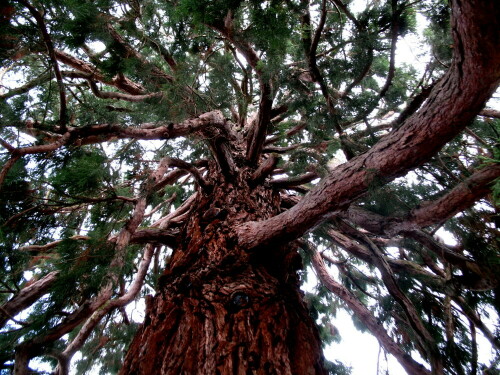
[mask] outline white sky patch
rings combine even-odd
[[[417,24],[417,28],[416,33],[410,33],[398,39],[396,54],[396,65],[400,66],[403,64],[407,64],[415,68],[419,74],[423,74],[426,65],[429,61],[431,55],[429,46],[422,43],[424,29],[428,27],[429,23],[425,17],[418,12],[416,16]]]
[[[351,314],[344,310],[338,310],[337,317],[333,323],[337,327],[342,340],[338,343],[333,343],[328,346],[325,352],[325,356],[330,360],[338,360],[348,366],[352,367],[351,375],[377,375],[377,364],[379,364],[379,370],[383,371],[382,374],[387,369],[391,375],[406,375],[406,372],[392,355],[385,355],[384,349],[380,350],[380,346],[377,339],[368,331],[363,333],[356,328],[352,322]]]
[[[89,46],[93,51],[94,53],[98,53],[102,52],[106,49],[106,45],[103,42],[99,41],[94,41],[90,43],[89,42]]]

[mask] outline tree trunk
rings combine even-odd
[[[251,252],[238,246],[233,230],[236,225],[251,220],[264,220],[279,213],[279,195],[268,186],[249,187],[245,181],[252,180],[248,177],[238,176],[239,182],[214,184],[211,194],[199,195],[184,232],[183,240],[175,250],[159,283],[160,292],[148,301],[145,321],[132,342],[120,374],[309,374],[326,374],[318,332],[302,299],[297,272],[302,266],[300,257],[294,244]]]

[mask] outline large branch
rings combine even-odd
[[[492,164],[486,166],[473,174],[463,182],[454,187],[451,191],[436,200],[422,204],[419,208],[413,210],[407,220],[409,224],[421,227],[438,224],[471,206],[479,199],[485,196],[491,192],[490,184],[500,177],[500,164]]]
[[[491,192],[490,186],[500,175],[500,165],[496,164],[492,164],[474,172],[471,176],[437,199],[432,201],[421,202],[421,205],[414,209],[407,215],[403,217],[386,217],[356,207],[352,207],[344,214],[352,221],[375,234],[386,235],[390,237],[394,237],[400,233],[427,227],[433,225],[442,223],[456,214],[470,207],[478,200]]]
[[[496,88],[500,78],[500,45],[497,22],[500,17],[500,9],[490,2],[486,4],[477,0],[463,2],[453,1],[452,6],[452,27],[455,49],[455,53],[453,63],[446,75],[434,88],[427,101],[420,110],[405,121],[403,125],[382,139],[367,152],[338,167],[296,205],[289,210],[272,218],[259,222],[249,222],[241,225],[236,229],[240,245],[250,249],[269,242],[285,242],[300,236],[337,211],[348,207],[350,203],[364,194],[375,184],[386,183],[402,175],[427,161],[468,125],[482,108]]]
[[[217,161],[228,171],[234,171],[235,166],[228,148],[227,142],[222,142],[223,136],[230,137],[229,128],[224,117],[220,111],[213,111],[202,114],[196,118],[189,119],[177,124],[170,123],[166,124],[145,123],[138,127],[124,127],[117,124],[104,124],[75,128],[69,127],[63,135],[56,134],[50,143],[19,148],[14,147],[2,142],[2,146],[6,148],[12,156],[0,172],[0,187],[10,169],[19,158],[26,155],[44,153],[53,151],[65,145],[74,144],[79,146],[120,139],[152,140],[170,139],[188,135],[203,131],[207,132],[212,127],[212,133],[216,132],[218,137],[209,139],[214,145]]]
[[[58,275],[58,271],[53,271],[42,278],[26,286],[21,291],[0,307],[0,328],[2,328],[8,320],[14,317],[23,310],[27,308],[41,297],[48,292],[49,288],[52,286]]]
[[[223,115],[220,111],[211,111],[203,114],[197,117],[189,119],[177,124],[171,123],[145,123],[137,127],[126,127],[115,124],[104,124],[80,128],[71,128],[72,138],[77,140],[79,145],[95,143],[99,143],[107,140],[118,139],[132,139],[141,140],[168,139],[185,136],[199,132],[208,127],[212,127],[221,129],[225,132],[228,128],[226,121]]]
[[[358,207],[351,207],[342,215],[355,224],[374,234],[386,236],[392,238],[400,234],[414,239],[436,254],[442,262],[447,262],[461,269],[463,273],[462,280],[465,287],[476,290],[488,290],[499,284],[498,271],[494,264],[483,264],[479,266],[474,260],[454,251],[445,245],[440,243],[420,229],[424,227],[436,224],[440,224],[453,216],[457,213],[471,206],[479,199],[491,191],[489,185],[500,176],[500,165],[494,165],[486,166],[436,200],[424,203],[419,207],[413,210],[406,217],[385,217]],[[467,249],[473,254],[472,249]],[[467,275],[474,275],[472,278]]]

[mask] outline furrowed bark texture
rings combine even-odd
[[[318,332],[301,298],[296,271],[302,264],[295,247],[289,244],[253,254],[238,246],[231,229],[241,222],[268,218],[278,213],[279,197],[272,189],[261,186],[251,189],[245,181],[251,181],[251,170],[245,176],[239,175],[239,182],[214,184],[213,194],[200,196],[188,222],[183,239],[174,252],[166,269],[159,281],[161,292],[148,300],[145,321],[131,345],[120,374],[301,374],[325,374]]]

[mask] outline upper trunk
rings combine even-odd
[[[319,335],[303,301],[298,282],[297,271],[301,266],[300,257],[292,244],[253,253],[239,246],[231,234],[235,225],[250,220],[261,220],[276,215],[279,210],[279,195],[268,187],[260,186],[252,189],[244,182],[250,178],[250,171],[239,176],[239,182],[215,184],[211,194],[199,196],[185,228],[183,239],[175,250],[159,283],[162,291],[148,301],[146,319],[135,338],[126,357],[121,374],[301,374],[325,374]]]

